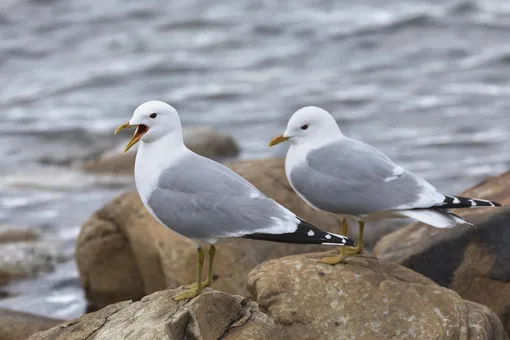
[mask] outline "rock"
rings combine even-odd
[[[184,141],[189,149],[203,156],[217,160],[235,157],[239,154],[239,148],[232,136],[217,131],[207,126],[199,126],[199,127],[184,129],[183,134]],[[126,154],[121,153],[127,141],[113,150],[106,152],[97,159],[85,163],[82,168],[84,171],[96,173],[105,173],[128,174],[133,173],[136,151],[135,147]]]
[[[26,340],[32,334],[46,330],[64,321],[65,320],[60,320],[47,318],[30,314],[13,311],[4,309],[0,309],[0,339],[5,340]]]
[[[195,280],[196,260],[196,250],[192,241],[172,232],[155,221],[143,206],[136,192],[131,192],[122,195],[90,217],[83,226],[77,241],[76,254],[81,283],[92,309],[123,300],[132,299],[136,300],[150,293],[167,288],[174,288]],[[324,246],[310,246],[275,243],[241,239],[219,245],[215,262],[215,273],[218,277],[214,283],[213,288],[239,295],[246,295],[246,277],[251,269],[265,260],[286,255],[319,250],[324,250]],[[238,161],[232,164],[232,168],[253,183],[262,191],[312,223],[327,229],[337,229],[340,222],[338,217],[312,209],[297,196],[289,186],[284,173],[283,160]]]
[[[8,275],[10,274],[1,270],[0,271],[0,286],[6,285],[6,284],[10,282],[11,278],[11,275]],[[8,296],[5,292],[0,291],[0,299],[5,297]]]
[[[11,228],[7,226],[0,226],[0,286],[4,285],[10,282],[11,278],[17,276],[26,276],[34,273],[34,268],[39,266],[35,263],[39,260],[27,254],[27,242],[36,240],[38,236],[36,232],[32,229],[24,228]],[[5,293],[0,291],[0,298],[2,298]]]
[[[249,275],[249,285],[253,298],[274,322],[282,328],[282,338],[295,340],[316,339],[355,339],[359,340],[396,339],[472,339],[503,340],[508,338],[499,319],[487,307],[464,300],[455,292],[437,285],[431,280],[402,266],[387,262],[380,262],[374,258],[362,255],[348,258],[345,263],[333,266],[318,263],[317,258],[327,255],[322,253],[291,256],[268,261],[255,268]]]
[[[249,302],[242,297],[207,289],[196,298],[189,301],[173,302],[172,297],[176,294],[175,290],[161,291],[145,297],[140,302],[121,302],[107,307],[97,312],[84,315],[80,318],[62,324],[44,332],[34,334],[29,340],[80,340],[84,339],[93,340],[186,339],[208,340],[223,339],[233,340],[254,339],[279,339],[279,331],[272,321],[260,311],[254,302]]]
[[[38,237],[37,233],[33,229],[25,228],[10,228],[6,226],[0,226],[0,244],[18,242],[22,242],[35,241]]]
[[[440,285],[453,289],[465,299],[486,305],[499,316],[508,332],[510,332],[510,250],[508,246],[510,236],[510,171],[498,177],[493,178],[461,194],[462,196],[486,198],[497,201],[505,206],[498,208],[457,209],[456,213],[474,223],[475,228],[460,226],[450,229],[438,229],[419,223],[415,223],[383,237],[378,243],[375,249],[375,255],[380,259],[394,261],[412,269],[430,278]]]
[[[16,243],[0,244],[0,272],[1,272],[12,277],[26,277],[35,275],[41,272],[48,272],[53,270],[56,264],[59,259],[59,255],[53,242],[14,242]]]
[[[239,148],[236,142],[232,136],[218,131],[208,126],[200,126],[192,128],[185,128],[183,131],[183,138],[186,145],[189,149],[205,157],[215,159],[219,159],[235,157],[239,154]]]

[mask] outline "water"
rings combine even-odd
[[[114,128],[129,117],[138,104],[151,98],[171,102],[180,112],[186,126],[207,124],[233,135],[242,147],[242,158],[260,158],[284,154],[286,147],[266,148],[270,138],[282,132],[291,113],[303,105],[319,105],[333,112],[345,134],[372,144],[406,167],[424,176],[446,193],[456,193],[491,175],[510,169],[510,154],[507,150],[510,140],[510,48],[507,43],[510,24],[510,6],[507,0],[409,1],[400,0],[335,2],[318,0],[283,2],[244,0],[204,4],[200,1],[172,2],[166,1],[8,0],[0,3],[0,109],[2,113],[0,121],[0,223],[75,229],[94,211],[130,184],[129,180],[83,176],[74,170],[80,163],[119,143],[111,134]],[[3,300],[0,305],[65,318],[79,314],[75,299],[79,291],[74,280],[76,289],[62,309],[49,308],[50,304],[26,304]],[[66,264],[50,276],[67,280],[71,272],[76,277],[72,264]],[[61,288],[43,284],[40,278],[29,290],[54,293]],[[22,289],[24,283],[11,288]]]

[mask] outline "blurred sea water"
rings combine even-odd
[[[290,115],[302,105],[318,105],[333,113],[345,134],[370,143],[407,168],[423,176],[446,193],[457,193],[481,180],[510,169],[510,44],[510,3],[505,0],[454,0],[270,1],[174,1],[8,0],[0,2],[0,114],[0,223],[16,226],[48,227],[63,240],[64,252],[72,252],[79,226],[89,215],[131,184],[130,180],[79,174],[72,167],[126,141],[112,136],[113,128],[128,119],[137,105],[152,98],[167,101],[177,108],[185,126],[208,125],[233,135],[242,148],[242,159],[285,155],[286,147],[267,148],[269,139],[283,130]],[[74,317],[84,311],[74,263],[68,261],[46,276],[13,284],[6,289],[20,296],[0,301],[1,306],[57,317]]]

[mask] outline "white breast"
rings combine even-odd
[[[136,156],[134,174],[137,190],[143,203],[151,210],[147,203],[152,193],[155,189],[158,183],[161,173],[184,155],[186,151],[190,152],[183,144],[179,145],[175,143],[172,143],[164,138],[158,140],[150,143],[143,142],[142,141]]]

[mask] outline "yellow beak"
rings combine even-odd
[[[115,129],[114,135],[115,135],[122,130],[126,129],[127,128],[137,127],[137,128],[132,138],[126,146],[123,151],[123,153],[125,153],[142,138],[144,134],[148,131],[148,127],[145,125],[130,125],[129,122],[125,122],[127,123],[122,124]]]
[[[269,146],[271,147],[278,144],[286,141],[290,139],[289,137],[285,137],[282,135],[280,135],[275,137],[270,141]]]

